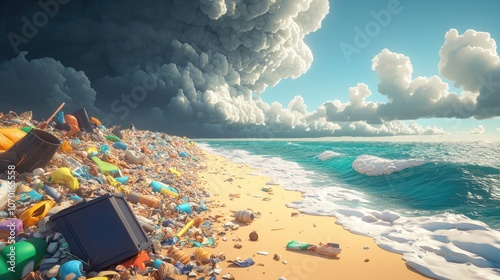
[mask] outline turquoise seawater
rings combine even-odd
[[[335,222],[354,233],[372,237],[379,246],[387,250],[401,254],[407,265],[424,274],[437,279],[500,279],[500,142],[386,142],[340,141],[215,140],[211,141],[199,141],[199,145],[234,162],[249,165],[272,180],[269,184],[279,183],[287,189],[302,191],[302,200],[291,202],[286,205],[308,214],[336,216]]]
[[[309,186],[303,187],[320,187],[337,186],[362,193],[370,199],[357,204],[380,210],[393,210],[414,216],[444,213],[462,214],[472,219],[483,221],[493,229],[500,230],[500,146],[498,142],[450,142],[436,143],[414,142],[342,142],[304,141],[246,141],[216,140],[203,142],[215,149],[224,150],[229,156],[232,151],[243,150],[252,155],[279,158],[299,165],[308,172]],[[395,161],[396,165],[420,161],[420,165],[407,168],[387,174],[371,176],[356,171],[352,164],[363,156],[372,156],[371,168],[386,169],[385,161]],[[345,205],[358,206],[355,201],[346,201]]]

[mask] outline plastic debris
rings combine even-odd
[[[33,260],[33,266],[20,271],[27,275],[5,276],[0,265],[0,279],[12,280],[39,276],[48,279],[158,279],[176,278],[183,275],[209,278],[221,273],[218,263],[226,259],[224,254],[210,252],[222,238],[218,233],[220,221],[209,212],[210,202],[205,201],[210,195],[198,182],[195,170],[206,168],[202,153],[190,139],[155,132],[138,130],[132,126],[126,129],[104,127],[98,119],[86,115],[86,110],[79,110],[71,115],[65,114],[58,108],[53,122],[44,123],[43,128],[21,127],[26,121],[16,122],[16,126],[2,127],[0,121],[0,144],[10,147],[33,131],[53,136],[56,150],[45,159],[43,166],[28,166],[20,170],[15,183],[15,210],[12,219],[7,205],[10,189],[7,177],[0,174],[0,249],[4,252],[10,248],[8,244],[9,238],[16,238],[16,260]],[[133,222],[131,215],[136,217],[138,226],[144,231],[142,251],[133,256],[113,261],[114,267],[104,264],[93,270],[93,264],[99,264],[99,259],[86,258],[75,244],[91,240],[99,245],[82,245],[85,249],[100,253],[107,252],[106,258],[128,242],[121,238]],[[95,205],[85,208],[90,203],[106,200],[108,196],[121,198],[109,204],[129,207],[134,215],[125,214],[127,221],[124,227],[117,226],[111,209]],[[99,242],[103,233],[90,230],[104,216],[108,221],[98,223],[104,227],[108,226],[111,237],[107,237],[106,242]],[[237,265],[244,267],[254,265],[253,259],[235,259]],[[246,224],[256,217],[242,211],[241,217]],[[80,215],[75,213],[92,207],[102,209]],[[227,230],[236,231],[241,225],[233,222]],[[197,248],[192,255],[187,253],[187,248]],[[0,146],[0,156],[6,148]],[[23,266],[18,263],[16,271]]]
[[[254,265],[255,263],[252,258],[248,258],[244,260],[243,260],[240,258],[237,258],[231,262],[241,267],[248,267]]]

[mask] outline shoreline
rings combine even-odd
[[[428,234],[413,230],[411,219],[398,219],[392,226],[399,227],[390,231],[391,237],[411,241],[411,247],[403,251],[394,251],[373,234],[377,229],[346,223],[344,217],[327,215],[335,208],[328,208],[329,202],[349,200],[349,196],[339,196],[331,201],[327,199],[338,192],[312,192],[306,189],[311,180],[301,176],[302,170],[295,162],[272,160],[268,163],[264,157],[254,157],[246,153],[220,153],[203,143],[197,144],[189,139],[135,129],[122,131],[125,142],[136,148],[145,146],[143,169],[127,161],[126,152],[113,149],[113,156],[105,159],[120,165],[124,175],[131,176],[130,185],[120,189],[112,188],[113,178],[105,178],[106,191],[128,195],[133,190],[170,202],[169,206],[154,210],[131,202],[132,211],[146,219],[152,215],[150,222],[160,227],[165,236],[161,237],[159,232],[148,231],[148,235],[161,245],[161,256],[155,251],[150,253],[152,258],[159,258],[173,264],[180,256],[168,253],[170,238],[163,219],[152,213],[163,213],[167,217],[187,221],[194,214],[199,221],[205,219],[208,224],[194,226],[184,238],[186,227],[177,225],[171,227],[181,239],[177,246],[190,257],[197,249],[193,237],[199,242],[199,232],[207,239],[206,254],[221,256],[214,258],[222,269],[218,276],[228,280],[227,274],[233,274],[236,279],[253,279],[260,277],[266,279],[329,279],[333,267],[336,276],[349,279],[386,279],[388,275],[397,279],[426,279],[430,277],[455,279],[460,276],[477,277],[497,273],[495,265],[490,271],[476,268],[478,258],[496,261],[499,236],[485,225],[484,231],[475,231],[484,225],[461,220],[450,220],[433,217],[426,221],[416,221]],[[88,149],[106,142],[104,136],[110,130],[104,130],[100,138],[92,139],[85,134],[79,136],[82,140],[71,144],[74,150],[56,152],[41,178],[48,183],[46,176],[57,168],[71,164],[61,160],[70,157],[84,165],[92,166],[85,153]],[[286,249],[286,244],[292,240],[318,246],[322,243],[338,243],[343,252],[337,257],[330,257],[311,251],[295,251]],[[150,188],[150,180],[166,180],[180,191],[181,200],[155,193]],[[199,201],[201,207],[206,202],[209,207],[182,216],[173,207],[186,202],[186,197],[193,206]],[[235,221],[233,213],[238,210],[251,210],[256,216],[255,221],[249,225]],[[196,267],[191,274],[202,273],[208,277],[211,265],[192,257],[196,262]],[[243,260],[251,257],[256,264],[247,268],[241,268],[230,262],[239,258]],[[467,255],[461,263],[449,258],[450,252],[464,255],[464,250]],[[71,194],[69,187],[59,183],[55,186],[65,195]],[[451,242],[440,242],[439,235],[463,242],[456,245]],[[259,241],[249,241],[249,235],[254,229],[259,233]],[[381,215],[387,219],[386,214],[365,211],[363,218]],[[52,133],[65,141],[71,141],[56,130],[48,129]],[[97,194],[80,192],[84,198],[95,198]],[[350,218],[354,208],[346,206],[344,210]],[[18,182],[33,186],[31,177]],[[149,178],[138,185],[136,183],[138,178]],[[46,267],[33,273],[45,273]],[[152,139],[154,143],[149,146],[147,139]],[[477,244],[484,245],[479,253]],[[307,207],[296,207],[304,202]],[[82,181],[82,185],[90,186],[88,182]],[[263,191],[272,187],[273,192]],[[65,205],[76,203],[68,200]],[[48,195],[43,200],[52,200]],[[273,258],[279,254],[279,261]],[[29,236],[34,237],[32,229]],[[185,279],[176,275],[176,279]]]
[[[198,181],[212,194],[208,202],[217,207],[211,207],[210,215],[221,216],[218,232],[225,231],[225,237],[219,237],[216,251],[225,253],[227,260],[218,264],[223,270],[221,274],[232,273],[237,280],[261,277],[265,279],[277,279],[281,277],[288,279],[327,279],[329,274],[335,273],[335,278],[346,279],[384,279],[390,274],[392,279],[431,279],[407,266],[399,254],[387,251],[379,247],[372,238],[352,233],[336,223],[335,217],[307,215],[286,206],[286,204],[303,198],[301,192],[285,190],[281,185],[266,185],[272,179],[254,174],[258,171],[245,165],[234,163],[221,156],[210,153],[202,149],[207,165],[206,169],[198,170]],[[315,245],[330,242],[339,244],[342,251],[336,258],[307,251],[292,251],[285,248],[290,239]],[[232,211],[251,209],[257,216],[253,223],[247,225],[236,222],[232,216]],[[251,257],[256,264],[248,268],[241,268],[226,261],[235,259],[239,257],[245,259]],[[232,222],[239,225],[238,229],[224,231],[222,227],[225,222]],[[257,242],[250,241],[248,236],[255,229],[260,237]],[[273,188],[273,194],[262,191],[262,187]],[[274,253],[281,256],[279,262],[273,259]],[[242,245],[241,250],[233,247],[238,243]],[[270,253],[267,255],[256,254],[261,251]],[[222,240],[226,237],[227,241]]]

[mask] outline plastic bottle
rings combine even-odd
[[[158,200],[152,197],[147,196],[139,193],[133,192],[131,192],[127,199],[131,202],[136,204],[138,203],[150,206],[151,207],[155,208],[159,206],[161,202]]]
[[[118,137],[114,135],[108,135],[104,138],[107,138],[105,139],[113,142],[118,142],[122,140]]]
[[[150,184],[153,190],[153,192],[159,192],[165,195],[169,195],[174,197],[178,197],[179,196],[178,191],[174,188],[170,186],[160,182],[156,181],[152,181]]]
[[[194,220],[191,220],[175,235],[179,238],[183,236],[189,229],[194,223]]]
[[[55,201],[59,203],[61,200],[61,196],[56,190],[51,187],[47,185],[43,185],[43,187],[42,187],[46,194],[52,197]]]
[[[127,145],[125,143],[121,142],[115,142],[113,145],[114,148],[123,150],[127,150]]]

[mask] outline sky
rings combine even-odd
[[[207,1],[57,0],[25,1],[3,1],[0,5],[0,82],[1,110],[32,110],[35,118],[43,119],[65,101],[64,113],[71,113],[83,107],[108,126],[134,124],[138,127],[194,137],[237,137],[270,138],[276,137],[405,136],[473,137],[479,135],[500,136],[500,66],[496,40],[500,40],[500,18],[495,14],[500,8],[500,2],[492,0],[469,1],[393,0],[374,1],[348,0],[277,0],[245,1],[227,0]]]

